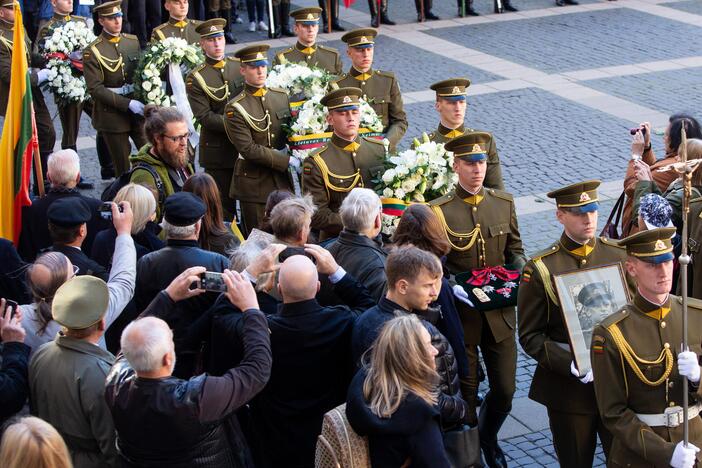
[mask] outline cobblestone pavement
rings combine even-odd
[[[629,154],[628,128],[648,119],[655,128],[653,144],[657,154],[663,155],[662,133],[670,113],[688,111],[696,115],[702,104],[702,2],[697,0],[677,1],[657,0],[581,1],[581,6],[556,8],[551,0],[511,0],[520,12],[493,16],[491,0],[474,0],[481,17],[457,19],[455,1],[435,1],[434,11],[443,20],[417,24],[414,4],[409,0],[390,0],[389,16],[400,24],[381,28],[376,51],[376,68],[394,71],[399,78],[411,127],[400,147],[406,148],[413,137],[437,127],[437,117],[433,107],[434,94],[427,89],[432,82],[452,76],[468,76],[471,80],[467,125],[494,133],[502,162],[507,189],[515,194],[522,236],[527,254],[538,252],[559,236],[561,230],[545,192],[557,186],[586,178],[603,179],[600,227],[604,222],[621,190],[621,181]],[[511,466],[557,466],[545,409],[527,398],[535,363],[520,350],[513,412],[499,435]],[[93,131],[84,115],[78,144],[84,175],[94,182],[99,179]],[[367,1],[357,0],[350,9],[341,8],[340,17],[345,28],[369,25]],[[242,8],[243,24],[234,25],[240,44],[227,48],[230,52],[250,41],[268,41],[265,32],[246,32],[246,13]],[[321,35],[320,40],[341,50],[346,70],[350,64],[340,40],[341,33]],[[269,41],[274,51],[294,43],[291,39]],[[596,466],[604,466],[604,457],[598,448]],[[105,183],[98,183],[92,195],[99,195]],[[312,0],[294,2],[298,6],[317,4]],[[55,122],[60,142],[60,125],[57,118]]]

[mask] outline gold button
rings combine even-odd
[[[483,257],[481,254],[479,257],[479,260],[482,260],[483,258]]]
[[[556,250],[556,247],[554,246],[553,245],[552,250]]]
[[[660,323],[660,327],[663,328],[667,327],[666,326],[666,322],[665,321],[661,321]]]
[[[475,225],[476,228],[480,228],[480,224],[479,223]]]
[[[670,389],[671,388],[674,386],[674,382],[672,381],[670,381],[668,385]]]
[[[587,260],[583,259],[581,260],[581,264],[585,265],[587,262]]]
[[[311,58],[312,57],[308,55],[307,58],[307,60],[310,60]]]
[[[673,401],[672,400],[669,404],[670,408],[671,407],[675,406],[675,402]]]
[[[361,85],[365,85],[366,83],[367,82],[363,81],[362,80]]]
[[[275,134],[273,133],[271,133],[271,137],[275,137]]]
[[[664,342],[664,348],[668,349],[669,347],[670,349],[670,344],[666,342],[665,344]]]
[[[265,96],[261,97],[261,100],[264,101],[265,101]]]
[[[474,212],[477,211],[477,207],[473,206],[475,207],[472,207],[472,209]]]
[[[502,235],[503,233],[503,231],[499,231],[499,234]]]
[[[269,110],[266,109],[265,113],[268,114],[269,114]]]
[[[356,152],[352,152],[352,156],[356,157],[354,156],[356,156]]]

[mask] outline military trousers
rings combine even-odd
[[[79,126],[83,107],[83,103],[72,103],[65,105],[58,105],[57,102],[58,113],[62,128],[61,148],[65,149],[69,148],[76,149],[76,142],[79,130]]]
[[[241,220],[242,234],[246,239],[253,228],[258,228],[260,223],[263,219],[265,214],[265,203],[245,202],[240,200]]]
[[[219,191],[222,204],[224,219],[226,221],[231,221],[235,218],[236,202],[237,201],[229,196],[231,183],[233,176],[234,168],[212,168],[204,167],[204,171],[214,179]]]
[[[564,467],[583,468],[592,468],[598,435],[602,444],[605,455],[607,457],[612,441],[612,435],[606,428],[598,414],[577,414],[558,411],[547,408],[550,428],[553,438],[553,443],[560,465]]]
[[[141,127],[133,124],[130,132],[114,132],[100,131],[101,135],[109,151],[114,167],[115,177],[118,177],[130,169],[129,157],[132,149],[130,141],[130,136],[138,151],[146,142]]]

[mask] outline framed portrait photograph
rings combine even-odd
[[[629,293],[623,269],[620,263],[573,271],[554,276],[555,284],[576,365],[582,376],[591,369],[590,354],[590,348],[593,330],[602,320],[627,304],[630,300]]]

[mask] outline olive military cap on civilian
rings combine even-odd
[[[200,34],[201,38],[210,38],[222,36],[224,35],[224,29],[227,23],[225,19],[221,18],[215,18],[204,22],[196,27],[196,32]]]
[[[445,149],[454,153],[454,158],[458,158],[466,161],[475,162],[487,159],[488,146],[491,140],[491,134],[483,132],[470,132],[455,138],[445,144]]]
[[[78,197],[65,197],[54,201],[49,207],[47,211],[48,220],[54,225],[66,227],[78,226],[89,221],[92,216],[88,203],[84,200]]]
[[[167,222],[174,226],[189,226],[194,224],[204,216],[206,212],[206,206],[200,197],[189,192],[177,192],[166,199],[164,206],[165,213],[164,217]]]
[[[235,53],[235,57],[239,59],[242,64],[253,66],[257,66],[268,65],[267,56],[267,51],[269,50],[270,46],[266,44],[258,44],[246,47],[239,50]]]
[[[107,2],[97,6],[93,7],[93,12],[99,14],[97,15],[101,17],[118,16],[122,16],[121,3],[123,2],[120,0],[115,0],[113,1]]]
[[[319,101],[330,110],[336,110],[341,111],[355,109],[359,109],[359,100],[362,94],[361,89],[352,87],[344,87],[332,91],[328,93]]]
[[[106,283],[102,280],[93,276],[87,275],[74,277],[59,287],[54,296],[51,309],[53,319],[61,325],[69,329],[79,330],[87,328],[97,323],[106,313],[109,301],[109,291]]]
[[[309,24],[311,25],[318,24],[322,10],[321,8],[317,7],[309,7],[307,8],[300,8],[295,10],[290,13],[290,17],[294,18],[296,23]]]
[[[349,47],[364,48],[374,47],[374,40],[378,33],[376,29],[372,28],[359,28],[351,31],[345,34],[341,38],[343,42],[347,43]]]
[[[578,212],[583,213],[596,211],[599,207],[597,189],[601,182],[598,180],[589,180],[569,185],[547,193],[547,197],[556,199],[557,208],[566,208],[573,209]]]
[[[639,232],[619,241],[618,244],[626,248],[627,254],[645,262],[657,264],[672,260],[674,258],[671,238],[676,232],[676,228],[658,228]]]
[[[429,87],[436,92],[437,98],[441,98],[453,101],[462,100],[466,100],[467,89],[470,85],[470,80],[463,78],[451,78],[453,79],[444,80],[433,84]]]

